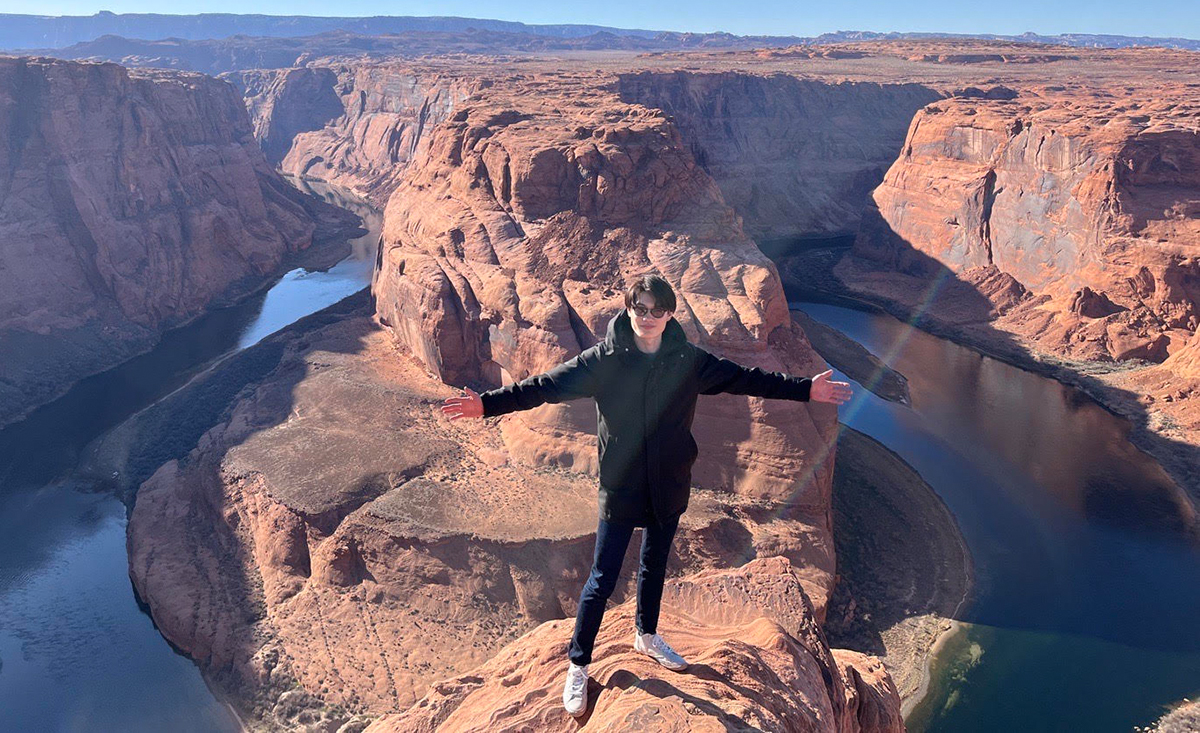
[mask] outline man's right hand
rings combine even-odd
[[[483,418],[483,405],[480,395],[468,387],[464,387],[467,396],[447,398],[442,405],[442,412],[452,420],[464,417],[473,418]]]

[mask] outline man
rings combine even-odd
[[[699,451],[690,431],[698,395],[721,392],[842,405],[852,394],[849,383],[830,381],[832,369],[809,379],[750,368],[717,357],[688,342],[682,327],[673,317],[677,298],[668,282],[655,274],[638,278],[625,293],[625,309],[609,321],[605,340],[546,372],[480,395],[466,387],[466,396],[446,399],[441,410],[451,418],[488,417],[578,398],[594,397],[597,404],[600,477],[599,520],[592,568],[580,598],[563,697],[566,712],[578,717],[587,709],[588,665],[607,601],[616,586],[626,548],[636,527],[644,527],[637,586],[637,610],[634,648],[673,670],[683,670],[688,664],[656,631],[668,555],[681,515],[687,507],[691,482],[691,468]]]

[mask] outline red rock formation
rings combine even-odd
[[[380,322],[437,377],[450,384],[503,382],[541,372],[602,338],[607,321],[621,306],[619,293],[630,276],[657,270],[674,284],[679,300],[676,316],[692,340],[740,362],[796,374],[815,374],[824,366],[791,318],[774,267],[744,234],[714,181],[695,164],[676,127],[660,112],[622,103],[607,92],[569,84],[540,82],[536,96],[520,84],[482,93],[435,132],[426,154],[417,159],[389,202],[385,217],[384,244],[373,288]],[[696,485],[763,503],[764,511],[798,520],[828,548],[830,475],[836,411],[825,406],[722,396],[701,400],[695,430],[702,457],[694,473]],[[500,422],[508,450],[522,462],[595,471],[595,411],[587,400],[507,416]],[[764,529],[754,540],[758,553],[787,554],[811,576],[810,594],[822,618],[832,575],[832,556],[801,547],[789,530]]]
[[[509,463],[500,431],[482,421],[450,423],[441,418],[435,406],[454,391],[434,379],[364,315],[293,336],[278,369],[231,406],[228,420],[210,430],[187,459],[166,464],[140,488],[129,524],[130,575],[165,638],[189,654],[250,720],[270,729],[285,727],[296,712],[327,707],[376,714],[399,712],[416,702],[436,679],[467,672],[539,622],[571,617],[589,566],[595,530],[595,481],[585,474]],[[768,503],[697,489],[676,543],[670,574],[741,564],[756,554],[802,548],[806,564],[789,571],[790,582],[825,593],[831,549],[826,529],[793,519],[764,517]],[[632,597],[631,572],[615,598]],[[635,568],[637,547],[633,542],[625,568]]]
[[[417,700],[431,681],[475,667],[533,624],[570,616],[590,558],[595,509],[594,461],[594,408],[579,402],[506,418],[499,425],[445,423],[433,408],[450,390],[440,380],[493,380],[522,376],[558,363],[596,336],[619,303],[615,289],[631,274],[655,268],[677,284],[680,318],[692,338],[741,362],[808,375],[824,368],[788,315],[775,269],[745,236],[713,180],[695,165],[677,130],[660,112],[621,103],[608,91],[564,87],[535,97],[521,86],[460,108],[456,117],[437,128],[390,201],[374,295],[384,332],[354,320],[302,338],[274,375],[233,408],[230,419],[210,432],[186,462],[168,464],[142,487],[130,523],[131,576],[166,637],[189,653],[254,715],[270,718],[295,680],[317,703],[376,713],[399,711]],[[697,436],[705,455],[677,546],[676,572],[740,564],[755,556],[786,555],[813,605],[812,618],[822,619],[834,570],[829,512],[835,409],[827,406],[708,396],[698,409]]]
[[[861,211],[886,170],[898,156],[909,123],[918,109],[942,96],[925,85],[807,79],[781,74],[769,76],[744,72],[647,71],[620,75],[616,86],[623,101],[659,108],[671,115],[700,164],[717,182],[726,200],[743,218],[747,233],[757,240],[802,234],[823,235],[853,233],[858,229]]]
[[[143,489],[130,524],[131,574],[164,632],[256,713],[278,722],[296,699],[374,713],[402,711],[439,678],[467,672],[537,623],[570,616],[591,547],[595,414],[586,402],[545,407],[488,424],[447,424],[433,417],[435,404],[463,383],[495,384],[543,370],[593,342],[616,307],[625,277],[653,269],[667,275],[682,296],[679,317],[692,339],[744,363],[808,374],[823,367],[790,319],[775,270],[746,236],[744,228],[781,234],[787,217],[818,223],[835,190],[845,192],[884,146],[871,138],[848,172],[829,165],[811,209],[764,145],[787,138],[785,119],[804,99],[782,100],[762,115],[737,111],[751,96],[799,86],[792,77],[758,81],[723,72],[770,72],[892,84],[918,82],[961,97],[937,105],[978,105],[979,125],[944,125],[952,155],[944,196],[927,206],[960,205],[967,231],[953,252],[907,252],[892,239],[860,239],[860,253],[876,260],[855,286],[886,284],[949,258],[960,277],[946,279],[965,296],[942,315],[957,323],[1040,323],[1041,334],[1072,317],[1101,324],[1078,340],[1133,353],[1171,347],[1167,364],[1187,364],[1189,347],[1138,341],[1144,323],[1183,315],[1175,296],[1189,281],[1149,268],[1128,286],[1143,295],[1140,310],[1110,287],[1078,276],[1030,279],[1036,260],[996,251],[1005,236],[1040,253],[1019,226],[1024,205],[1044,223],[1040,234],[1086,250],[1070,237],[1111,199],[1128,220],[1111,219],[1134,256],[1158,232],[1189,231],[1189,209],[1154,219],[1155,195],[1171,191],[1169,156],[1148,157],[1144,173],[1167,178],[1106,198],[1104,175],[1082,172],[1076,135],[1030,153],[1028,140],[989,175],[966,152],[1000,148],[1054,114],[1000,114],[1029,75],[1059,73],[1026,62],[1002,73],[985,63],[927,62],[865,48],[864,53],[763,60],[754,54],[690,56],[685,61],[710,75],[638,75],[668,57],[616,61],[600,70],[593,59],[495,61],[487,67],[375,64],[339,69],[334,94],[343,108],[287,109],[331,81],[319,68],[271,73],[246,82],[259,130],[290,171],[351,184],[379,198],[393,190],[373,293],[383,331],[370,331],[362,318],[298,340],[276,374],[249,394],[186,461],[167,465]],[[703,455],[672,574],[741,564],[751,557],[786,556],[820,620],[833,571],[828,492],[834,415],[820,407],[705,397],[696,420]],[[839,674],[854,683],[858,722],[890,727],[880,669],[844,656]],[[474,720],[480,709],[463,698],[490,701],[497,688],[462,679],[428,698],[427,709]],[[731,151],[752,140],[744,153],[775,203],[758,208],[730,201],[746,193]],[[734,633],[786,648],[768,623],[722,627],[689,651],[715,655]],[[1150,56],[1079,52],[1079,63],[1137,76]],[[817,113],[806,118],[834,139],[830,152],[859,141]],[[691,90],[710,90],[727,102],[717,109],[682,98]],[[914,198],[910,208],[929,227],[952,227]],[[630,80],[648,102],[670,106],[677,118],[625,98]],[[624,690],[615,713],[641,708],[644,690]],[[811,93],[831,104],[826,90],[860,93],[866,86],[832,84]],[[1025,190],[1025,204],[1007,201],[1000,178]],[[905,91],[887,89],[863,99],[912,101]],[[553,625],[538,630],[538,653],[548,654]],[[699,117],[718,114],[727,138]],[[539,667],[537,685],[550,685],[550,667]]]
[[[899,696],[878,659],[853,652],[829,649],[791,565],[782,558],[757,559],[735,570],[708,571],[669,582],[664,600],[676,613],[662,620],[663,632],[692,664],[682,673],[669,672],[631,649],[634,608],[632,601],[610,611],[597,642],[589,686],[589,711],[582,725],[609,730],[691,731],[712,728],[784,731],[877,732],[903,731]],[[405,713],[382,718],[366,729],[371,733],[431,733],[436,730],[473,731],[575,731],[581,723],[566,715],[560,701],[565,664],[561,646],[570,633],[569,620],[546,623],[506,647],[487,663],[462,676],[433,684],[430,693]]]
[[[1028,291],[979,316],[981,321],[1005,314],[996,326],[1031,340],[1044,350],[1077,358],[1142,359],[1159,362],[1189,338],[1200,322],[1200,141],[1186,88],[1166,87],[1157,91],[1155,100],[1029,92],[1014,100],[951,99],[929,105],[914,118],[903,153],[874,194],[875,205],[855,244],[855,254],[897,271],[928,278],[942,268],[963,276],[974,268],[993,267]]]
[[[312,65],[289,69],[240,71],[222,75],[244,93],[256,134],[271,161],[287,174],[318,179],[352,189],[383,205],[407,164],[425,146],[428,131],[451,115],[454,106],[480,85],[480,80],[460,67],[458,73],[441,75],[434,69],[407,66],[401,63]]]
[[[117,65],[0,57],[0,286],[0,426],[79,379],[151,347],[161,331],[198,315],[212,304],[258,287],[287,254],[310,246],[316,224],[312,211],[332,216],[332,208],[309,202],[271,171],[252,136],[244,107],[229,85],[201,75],[163,72],[131,72]]]

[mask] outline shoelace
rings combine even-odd
[[[656,634],[652,637],[651,646],[661,652],[673,655],[678,655],[662,637]]]
[[[573,670],[570,681],[570,685],[572,689],[581,689],[585,686],[588,679],[588,669],[586,665],[577,671]]]

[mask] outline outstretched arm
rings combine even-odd
[[[850,384],[843,382],[831,382],[832,369],[811,378],[802,378],[778,372],[768,372],[756,367],[747,367],[726,359],[715,356],[701,349],[700,363],[698,373],[702,394],[730,393],[800,401],[814,401],[841,404],[851,397]]]
[[[461,417],[491,417],[515,411],[530,409],[546,403],[556,403],[595,395],[598,385],[598,346],[587,350],[548,371],[498,389],[478,394],[466,387],[466,397],[450,398],[443,403],[442,411],[453,419]]]

